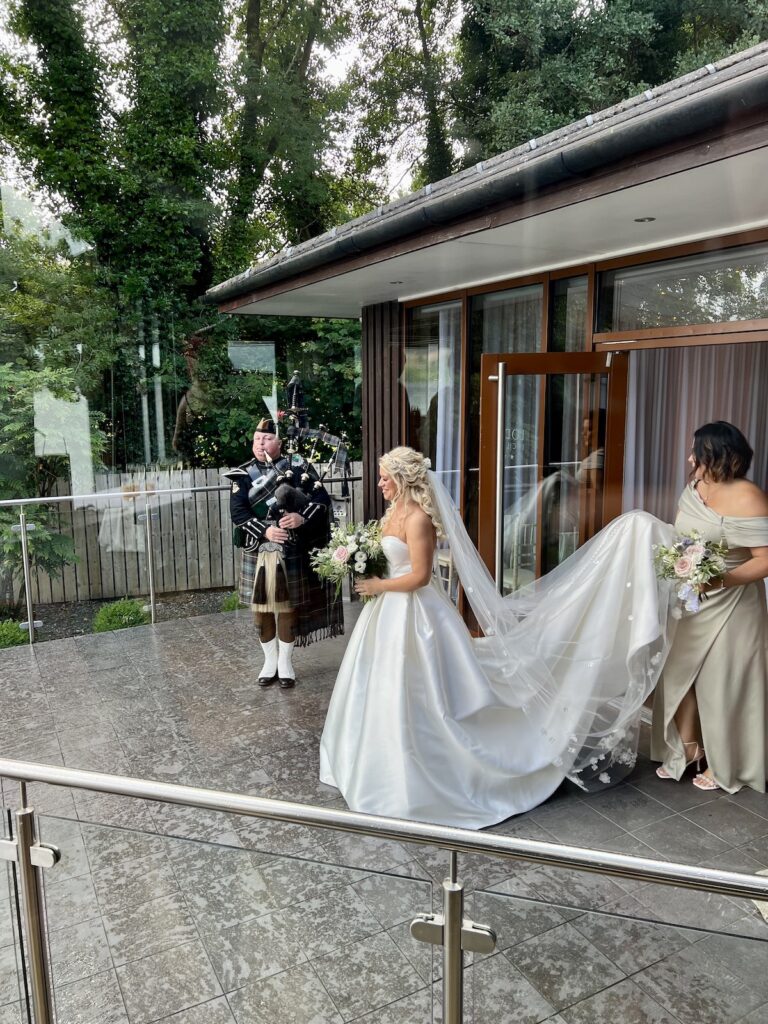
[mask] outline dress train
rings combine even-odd
[[[433,486],[464,593],[486,635],[474,639],[437,580],[411,593],[386,592],[364,606],[342,661],[321,740],[320,780],[339,789],[352,810],[473,829],[488,826],[540,804],[568,777],[585,789],[603,788],[629,772],[634,764],[640,711],[655,684],[671,642],[670,585],[657,580],[653,564],[653,544],[672,542],[672,528],[643,512],[628,513],[613,522],[545,578],[520,593],[502,598],[470,541],[446,490],[433,478]],[[391,576],[410,572],[408,545],[393,536],[383,539]]]

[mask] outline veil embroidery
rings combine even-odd
[[[519,707],[548,750],[549,761],[586,791],[614,783],[631,771],[636,759],[640,714],[644,703],[656,685],[672,641],[676,620],[668,614],[674,595],[670,582],[656,579],[652,545],[672,543],[674,528],[643,511],[629,512],[616,519],[543,578],[512,594],[500,595],[489,572],[471,540],[447,489],[431,470],[428,475],[450,549],[455,571],[484,636],[475,642],[477,657],[501,705]]]

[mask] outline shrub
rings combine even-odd
[[[241,605],[239,600],[239,596],[237,590],[226,596],[226,597],[223,601],[221,607],[221,612],[228,612],[240,610]]]
[[[150,623],[150,615],[145,611],[141,601],[125,598],[106,605],[99,610],[94,617],[92,629],[94,633],[106,632]]]
[[[21,629],[18,623],[9,619],[0,622],[0,649],[7,648],[27,643],[29,638],[27,634]]]

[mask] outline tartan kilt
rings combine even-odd
[[[298,549],[296,545],[285,544],[283,557],[288,585],[290,604],[296,613],[295,632],[295,642],[298,647],[307,646],[314,641],[344,634],[343,606],[340,596],[336,598],[335,587],[317,576],[311,566],[308,552]],[[258,556],[258,551],[244,551],[242,557],[239,590],[239,602],[248,607],[252,607]]]

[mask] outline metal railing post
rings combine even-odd
[[[47,951],[44,936],[43,902],[41,896],[39,869],[32,865],[31,850],[36,842],[34,818],[34,811],[30,808],[24,808],[16,812],[18,851],[18,870],[22,895],[22,909],[26,934],[30,984],[35,1020],[35,1024],[54,1024],[53,1005]]]
[[[35,637],[35,624],[31,590],[31,573],[28,544],[26,513],[23,507],[19,510],[20,537],[23,565],[29,639],[29,643],[33,645]]]
[[[444,1024],[463,1024],[463,963],[462,936],[464,901],[464,886],[457,878],[457,856],[455,852],[450,852],[450,876],[443,881],[443,1019]]]
[[[155,625],[156,619],[156,601],[154,577],[154,561],[153,546],[152,515],[150,505],[150,496],[148,492],[145,492],[145,520],[147,565],[150,593],[150,601],[151,623]]]

